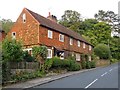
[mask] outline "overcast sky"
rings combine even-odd
[[[49,10],[53,15],[57,16],[58,19],[60,19],[62,15],[63,15],[65,10],[74,10],[78,12],[83,16],[81,17],[88,18],[93,18],[95,13],[99,12],[98,11],[98,10],[102,10],[106,11],[110,10],[116,12],[114,13],[118,13],[118,1],[120,1],[120,0],[0,0],[0,17],[1,17],[0,19],[4,18],[7,19],[11,19],[12,21],[16,21],[16,20],[24,7],[25,7],[37,13],[38,13],[43,16],[45,17],[49,16],[48,15]]]

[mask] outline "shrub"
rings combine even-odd
[[[53,62],[52,67],[53,67],[57,68],[55,67],[59,68],[62,67],[62,60],[60,58],[56,57],[52,58]]]
[[[86,61],[85,60],[81,62],[81,66],[83,70],[84,69],[86,68]]]
[[[95,68],[96,66],[95,61],[91,61],[90,64],[91,68]]]
[[[53,60],[51,59],[47,59],[45,62],[45,70],[49,70],[52,66],[53,64]]]
[[[90,69],[91,67],[91,62],[90,61],[86,61],[86,69]]]
[[[42,58],[42,60],[46,60],[47,58],[47,47],[45,46],[36,46],[32,48],[33,56],[36,60],[40,61]]]
[[[29,54],[28,53],[26,50],[24,53],[23,51],[23,59],[28,62],[30,62],[34,61],[34,58]]]
[[[94,49],[95,54],[101,58],[99,59],[109,59],[110,55],[110,50],[108,46],[104,44],[98,44]]]

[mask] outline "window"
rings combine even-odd
[[[83,48],[85,48],[85,43],[83,43]]]
[[[59,41],[64,42],[64,35],[60,34],[59,35]]]
[[[16,32],[12,32],[12,39],[16,39]]]
[[[78,47],[80,47],[80,41],[77,41]]]
[[[91,60],[91,56],[88,56],[89,60],[90,62]]]
[[[53,34],[52,36],[53,32],[50,30],[48,30],[48,38],[51,38],[52,40]]]
[[[27,49],[23,49],[23,51],[27,51],[28,53],[28,54],[32,55],[32,48],[25,48]]]
[[[76,61],[80,61],[80,54],[76,54]]]
[[[52,58],[52,50],[50,49],[46,49],[48,50],[47,57],[48,58]]]
[[[91,50],[91,46],[89,44],[89,50]]]
[[[26,14],[24,13],[22,17],[23,17],[23,23],[27,22],[26,21]]]
[[[73,45],[73,40],[74,39],[70,38],[70,45]]]

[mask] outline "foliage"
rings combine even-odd
[[[38,77],[42,77],[46,74],[42,72],[43,71],[37,70],[34,72],[30,73],[26,72],[22,72],[19,74],[12,75],[11,80],[15,82],[25,81],[31,79]]]
[[[11,61],[21,61],[23,59],[22,56],[22,47],[20,43],[15,40],[11,40],[5,39],[3,43],[2,42],[3,56],[3,60],[4,62]]]
[[[45,70],[49,70],[52,66],[53,64],[53,60],[52,59],[49,59],[45,60]]]
[[[3,19],[1,20],[2,24],[2,28],[7,34],[9,32],[12,27],[14,23],[13,24],[12,20],[8,19]]]
[[[86,61],[84,59],[81,63],[82,70],[83,69],[87,68],[86,67]]]
[[[53,59],[52,57],[53,63],[52,67],[57,68],[61,68],[62,66],[62,60],[58,57],[54,57]]]
[[[96,65],[95,61],[90,61],[90,66],[91,68],[95,68],[96,66]]]
[[[108,46],[104,44],[98,44],[94,49],[95,54],[101,58],[99,59],[109,59],[110,54],[110,50]]]
[[[42,58],[42,60],[46,60],[47,56],[47,47],[45,46],[36,46],[32,48],[33,56],[36,60],[40,61]]]
[[[23,51],[23,59],[28,62],[30,62],[34,61],[34,58],[27,52],[29,51]]]
[[[86,69],[90,69],[91,67],[91,62],[90,61],[86,61]]]
[[[111,61],[109,62],[114,63],[118,62],[118,60],[116,59],[111,59]]]
[[[77,32],[79,29],[81,18],[80,17],[80,13],[76,12],[78,11],[67,10],[64,12],[64,16],[63,14],[61,21],[60,19],[59,23],[66,27],[68,27],[68,28]]]

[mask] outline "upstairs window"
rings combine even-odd
[[[24,13],[22,17],[23,19],[23,23],[27,22],[26,21],[26,14]]]
[[[91,50],[91,46],[89,44],[89,50]]]
[[[59,41],[64,42],[64,35],[60,34],[59,35]]]
[[[73,45],[73,40],[74,39],[70,38],[70,45]]]
[[[80,41],[77,41],[78,47],[80,47]]]
[[[12,32],[12,39],[16,39],[16,32]]]
[[[84,42],[83,44],[83,48],[87,47],[86,46]]]
[[[53,36],[53,32],[50,30],[48,30],[48,38],[51,38],[51,40]]]

